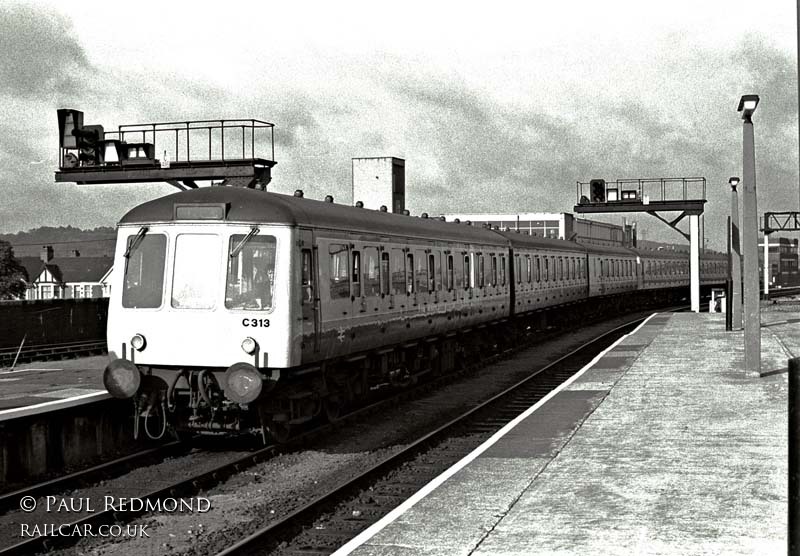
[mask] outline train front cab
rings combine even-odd
[[[143,411],[156,413],[165,409],[177,414],[178,420],[199,429],[240,429],[238,405],[253,401],[279,377],[279,369],[292,366],[299,357],[299,349],[292,350],[291,298],[294,268],[293,230],[287,226],[184,222],[176,223],[120,225],[114,267],[109,314],[108,351],[118,358],[110,363],[103,377],[108,391],[121,399],[138,395]]]

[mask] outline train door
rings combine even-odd
[[[327,244],[327,252],[323,254],[327,259],[327,263],[329,287],[329,302],[330,312],[326,311],[325,322],[334,322],[350,318],[353,304],[351,297],[350,254],[347,243],[335,240]]]
[[[637,254],[634,266],[636,277],[636,282],[638,291],[639,290],[643,289],[644,284],[643,280],[644,268],[641,259]]]
[[[405,265],[405,253],[404,249],[397,247],[390,248],[390,263],[389,265],[391,274],[389,294],[389,309],[405,309],[408,303],[407,283]]]
[[[362,262],[361,301],[359,309],[362,313],[369,315],[374,315],[380,310],[381,290],[380,259],[378,247],[374,246],[364,246],[362,250]]]
[[[320,332],[320,297],[318,283],[319,278],[318,247],[314,244],[313,231],[309,229],[300,229],[301,258],[301,287],[300,298],[302,318],[302,335],[304,342],[313,344],[313,353],[319,352]],[[308,342],[309,337],[313,340]]]

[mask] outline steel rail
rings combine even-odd
[[[517,347],[493,354],[465,368],[419,384],[413,388],[400,391],[395,395],[357,409],[343,416],[334,423],[324,424],[294,437],[286,444],[272,444],[210,470],[138,496],[141,500],[153,502],[164,496],[174,497],[187,496],[220,483],[232,475],[263,460],[294,448],[310,438],[331,430],[341,424],[381,409],[421,390],[495,362],[518,351],[532,346],[529,342]],[[401,453],[411,454],[411,446],[421,447],[487,405],[508,394],[536,376],[580,351],[621,329],[633,325],[629,322],[601,335],[538,370],[532,375],[415,442]],[[65,536],[49,537],[42,535],[27,539],[16,544],[0,549],[0,556],[27,554],[68,546],[81,540],[76,536]],[[80,527],[90,524],[95,528],[102,524],[124,523],[146,513],[146,510],[118,512],[100,510],[75,521],[63,524],[65,528]],[[311,513],[329,498],[330,493],[270,525],[232,546],[229,551],[241,544],[253,542],[257,537],[290,525],[290,520]],[[350,484],[378,473],[380,469],[389,467],[397,458],[393,456],[386,459],[355,479],[337,487],[336,492],[346,489]],[[641,322],[641,318],[632,322]]]
[[[123,473],[125,470],[141,463],[145,460],[162,455],[166,456],[187,446],[179,441],[173,441],[165,444],[144,450],[62,476],[20,488],[11,492],[0,493],[0,516],[15,508],[19,507],[20,499],[26,496],[40,497],[45,493],[52,494],[65,491],[82,482],[89,482],[100,476],[108,476],[115,473],[121,469]]]
[[[263,551],[263,547],[258,546],[266,537],[271,537],[270,544],[276,544],[290,535],[292,531],[300,530],[315,518],[323,514],[326,508],[331,507],[365,488],[367,484],[373,482],[404,463],[412,459],[435,443],[445,439],[450,432],[483,410],[516,392],[544,373],[573,358],[612,335],[618,334],[623,330],[633,328],[646,319],[638,318],[633,321],[617,327],[596,337],[552,362],[541,367],[525,378],[408,445],[400,451],[384,459],[354,478],[346,480],[304,506],[279,519],[259,529],[250,535],[220,552],[215,556],[231,556],[245,554],[251,551]],[[503,425],[497,425],[498,431]]]

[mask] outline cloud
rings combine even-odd
[[[86,54],[77,39],[68,19],[57,13],[22,4],[6,4],[0,7],[0,52],[4,53],[0,66],[0,91],[14,96],[37,99],[44,98],[71,98],[80,90],[81,71],[91,68]]]
[[[351,202],[350,158],[366,156],[398,156],[406,159],[407,205],[415,214],[459,212],[569,211],[576,200],[575,182],[602,176],[606,179],[699,176],[708,178],[707,228],[721,244],[728,203],[726,178],[741,172],[741,130],[734,106],[740,93],[757,92],[763,96],[756,120],[758,168],[762,211],[797,206],[797,97],[792,56],[759,36],[750,36],[726,49],[699,46],[683,35],[654,44],[650,55],[603,62],[603,57],[576,51],[563,59],[548,49],[546,64],[534,52],[517,54],[510,65],[497,53],[486,55],[492,66],[492,78],[478,79],[469,67],[400,54],[349,55],[309,50],[288,59],[263,56],[233,84],[150,67],[94,66],[63,16],[29,7],[0,8],[0,47],[17,53],[33,45],[27,57],[39,63],[23,68],[17,60],[0,67],[0,115],[0,162],[13,178],[0,185],[6,203],[0,210],[0,233],[43,224],[90,226],[114,224],[127,209],[155,195],[172,192],[168,185],[85,187],[53,183],[57,139],[54,110],[66,105],[84,110],[86,123],[103,123],[108,131],[123,123],[249,117],[275,122],[276,165],[270,190],[288,193],[299,187],[314,199],[332,193],[339,202]],[[648,215],[637,218],[652,238],[679,239]]]

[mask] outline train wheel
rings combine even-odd
[[[330,423],[335,423],[341,419],[344,404],[338,396],[328,396],[323,402],[325,416]]]
[[[270,435],[274,441],[280,444],[288,442],[292,435],[291,426],[285,423],[272,421],[267,427]]]

